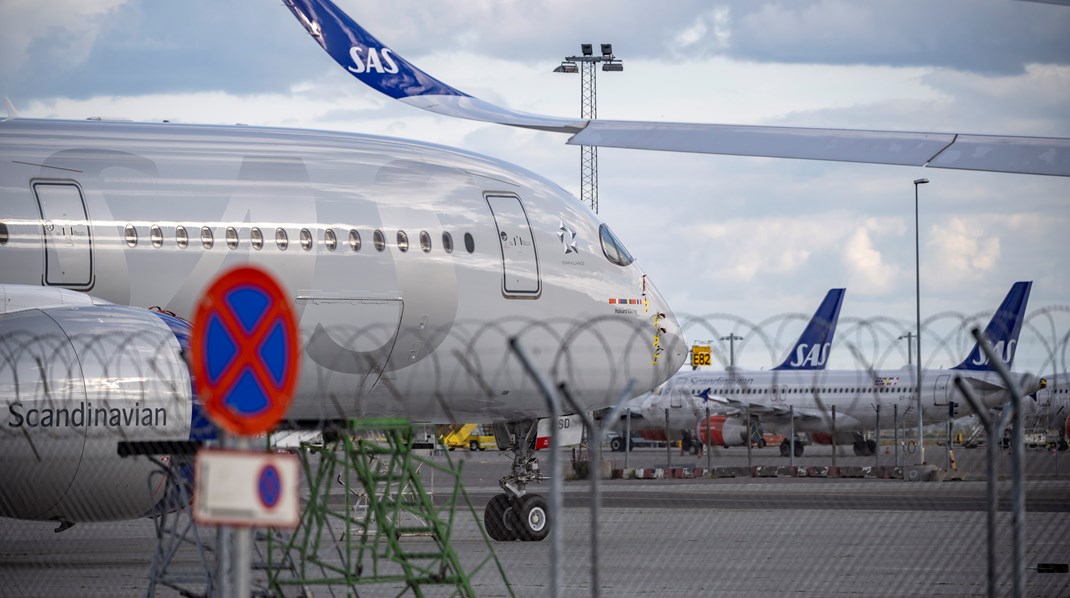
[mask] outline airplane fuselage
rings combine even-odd
[[[654,392],[644,403],[640,411],[651,426],[664,426],[668,410],[670,433],[694,429],[697,421],[705,416],[708,408],[711,415],[733,414],[742,417],[749,403],[751,416],[760,419],[763,425],[786,433],[790,426],[784,414],[794,408],[796,432],[829,432],[835,407],[837,431],[859,431],[875,429],[879,412],[882,427],[892,425],[893,417],[898,417],[901,426],[908,421],[916,422],[917,404],[913,369],[875,371],[833,370],[802,372],[778,371],[682,372]],[[921,400],[925,425],[945,421],[949,418],[949,401],[956,401],[957,418],[972,413],[968,405],[958,394],[953,382],[955,374],[996,385],[1002,383],[993,372],[960,372],[953,370],[923,370]],[[1008,396],[1004,389],[974,387],[986,405],[993,406],[1006,401]],[[699,394],[707,389],[714,400],[705,401]]]
[[[673,371],[681,358],[671,314],[636,264],[612,264],[601,248],[599,222],[588,209],[551,182],[497,160],[413,142],[346,134],[236,127],[98,122],[11,120],[0,124],[0,193],[6,241],[0,248],[0,283],[55,286],[81,291],[121,305],[159,306],[189,319],[204,289],[221,271],[251,263],[270,271],[292,295],[305,347],[301,383],[289,417],[305,419],[375,415],[418,415],[419,419],[471,421],[546,414],[545,402],[507,351],[506,338],[517,334],[547,369],[568,375],[580,399],[593,407],[612,402],[631,376],[640,388],[654,386]],[[604,327],[617,340],[608,348],[591,333]],[[662,349],[656,357],[649,349],[657,335]]]

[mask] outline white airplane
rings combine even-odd
[[[1023,415],[1042,427],[1051,428],[1059,427],[1062,438],[1057,442],[1059,450],[1066,450],[1070,444],[1070,374],[1065,373],[1042,376],[1039,381],[1039,389],[1026,400],[1022,401]]]
[[[724,415],[724,408],[691,394],[666,392],[670,383],[665,383],[650,393],[632,400],[636,405],[632,412],[642,416],[629,422],[632,430],[644,438],[657,441],[675,441],[694,431],[696,418],[705,418],[707,406],[711,407],[710,444],[727,445],[743,444],[747,435],[746,423]],[[830,289],[781,364],[774,368],[774,372],[823,370],[826,366],[845,293],[843,288]],[[752,374],[736,367],[729,367],[724,371],[716,372],[717,377],[729,379],[739,375]],[[711,370],[679,372],[674,379],[700,374],[707,378],[715,375]],[[760,444],[764,443],[756,425],[752,425],[750,436]],[[770,372],[752,372],[759,376],[767,376]],[[733,416],[737,410],[731,409]]]
[[[795,431],[809,433],[816,443],[853,444],[856,455],[872,455],[877,442],[865,439],[864,433],[875,428],[878,412],[887,425],[896,407],[900,418],[916,414],[915,369],[895,370],[838,370],[788,371],[782,370],[717,373],[693,372],[679,373],[657,390],[659,403],[652,404],[651,418],[664,411],[663,404],[675,400],[691,407],[691,421],[697,438],[705,443],[724,446],[743,445],[757,424],[789,436],[793,418]],[[1008,391],[976,344],[964,361],[951,369],[923,370],[921,398],[924,422],[931,424],[966,415],[972,412],[965,400],[957,395],[953,383],[954,376],[961,375],[970,383],[985,406],[992,407],[1009,401]],[[984,330],[985,337],[1008,365],[1012,365],[1032,282],[1016,282]],[[1037,378],[1025,373],[1021,387],[1030,393],[1038,387]],[[791,450],[790,439],[780,444],[781,454],[787,456]],[[795,456],[802,456],[803,444],[795,442]],[[707,404],[716,415],[711,415],[707,424],[705,413]],[[835,411],[835,434],[833,438],[833,407]],[[746,420],[748,408],[752,423]]]
[[[246,127],[6,118],[0,124],[0,412],[0,516],[72,522],[138,517],[153,512],[163,488],[148,488],[149,463],[117,457],[116,440],[186,440],[203,432],[191,423],[201,418],[183,355],[187,324],[143,308],[155,306],[189,319],[212,279],[236,265],[254,264],[271,272],[288,293],[299,321],[301,362],[299,383],[287,418],[293,427],[315,427],[326,421],[394,415],[433,423],[458,421],[496,424],[515,451],[514,488],[541,478],[530,447],[536,420],[551,414],[545,400],[506,345],[515,336],[541,369],[589,409],[611,405],[633,379],[638,390],[654,388],[679,368],[687,353],[677,322],[653,283],[603,221],[551,181],[491,158],[416,142],[348,134]],[[541,539],[548,531],[543,497],[524,492],[514,506],[531,528],[524,539]]]

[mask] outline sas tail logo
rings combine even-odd
[[[1031,289],[1031,281],[1022,281],[1014,284],[986,327],[983,336],[992,346],[995,352],[1009,367],[1013,365],[1013,361]],[[968,356],[962,363],[950,369],[963,370],[988,371],[992,369],[987,356],[976,343]]]
[[[816,370],[825,368],[829,355],[845,291],[841,288],[830,289],[795,344],[793,350],[775,370]]]
[[[794,358],[789,365],[796,368],[803,367],[816,368],[824,367],[830,352],[831,343],[825,343],[812,345],[802,344],[797,345]]]
[[[1005,341],[1001,340],[996,342],[993,348],[996,353],[1000,355],[1004,363],[1009,364],[1013,362],[1014,355],[1016,348],[1017,340]],[[987,355],[982,351],[978,349],[971,357],[970,363],[975,366],[988,366],[989,362]]]
[[[359,74],[369,72],[395,74],[399,73],[399,68],[393,57],[390,49],[385,47],[378,51],[375,47],[364,48],[355,46],[350,48],[349,52],[353,65],[346,68],[350,71]]]

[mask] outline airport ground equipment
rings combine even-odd
[[[297,530],[271,533],[264,548],[271,592],[286,595],[288,588],[345,587],[355,595],[377,588],[400,588],[400,594],[425,595],[425,586],[452,587],[451,596],[475,596],[470,577],[483,569],[496,570],[510,596],[513,592],[484,532],[488,555],[466,571],[451,545],[456,518],[465,510],[478,522],[475,512],[461,484],[461,466],[442,465],[417,455],[412,425],[401,419],[348,420],[344,424],[325,431],[322,445],[306,445],[297,453],[302,461],[308,495]],[[452,483],[444,504],[436,506],[419,473],[422,468],[433,469]],[[341,495],[331,493],[341,485]]]

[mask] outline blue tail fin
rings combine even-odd
[[[830,290],[791,351],[783,363],[772,369],[777,370],[819,370],[825,368],[843,300],[845,289],[839,288]]]
[[[1031,281],[1021,281],[1015,283],[993,316],[984,332],[984,336],[1002,358],[1009,368],[1012,365],[1017,343],[1023,323],[1026,307],[1031,289]],[[978,345],[976,343],[968,356],[962,363],[950,369],[961,370],[989,371],[993,369]]]

